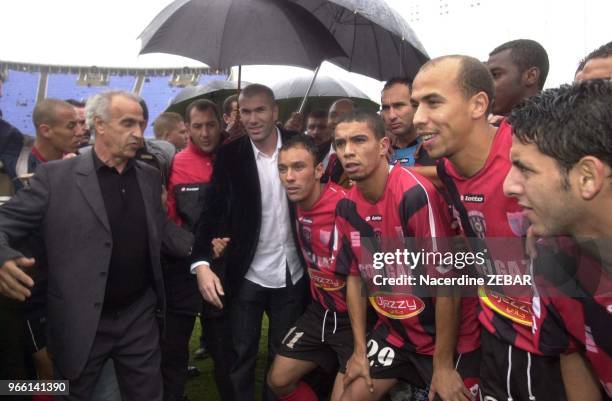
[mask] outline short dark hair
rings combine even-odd
[[[251,84],[242,89],[239,97],[246,97],[248,98],[259,95],[264,95],[269,98],[271,103],[274,104],[275,102],[275,97],[273,91],[268,87],[264,85],[260,84]]]
[[[536,96],[526,100],[511,112],[508,122],[512,125],[514,135],[523,143],[534,143],[543,154],[553,157],[566,173],[584,156],[592,155],[612,166],[612,88],[612,81],[595,79],[547,90]]]
[[[286,151],[293,148],[302,148],[306,150],[313,158],[315,167],[321,162],[318,155],[318,149],[313,139],[309,136],[300,134],[301,135],[296,135],[283,142],[279,152]]]
[[[326,119],[327,121],[328,113],[326,110],[321,109],[317,109],[312,111],[307,115],[307,118]]]
[[[590,53],[583,59],[579,63],[577,70],[576,69],[576,74],[584,69],[587,62],[593,59],[612,57],[612,42],[609,42],[596,49]]]
[[[383,87],[382,91],[384,91],[388,89],[394,85],[399,84],[407,86],[410,91],[411,91],[413,82],[411,78],[405,77],[393,77],[387,81]]]
[[[370,110],[358,108],[353,111],[342,116],[339,121],[336,127],[342,123],[355,122],[365,122],[375,135],[376,139],[381,139],[385,137],[385,128],[384,123],[381,117],[376,113]]]
[[[234,94],[229,96],[224,100],[223,105],[223,113],[226,115],[230,115],[232,111],[232,103],[234,102],[238,103],[238,95]]]
[[[75,100],[77,99],[66,99],[65,101],[75,107],[80,108],[84,108],[86,104],[84,103],[86,102]]]
[[[547,53],[543,46],[539,43],[533,40],[527,39],[518,39],[504,43],[493,50],[488,56],[492,56],[506,50],[511,50],[510,55],[513,62],[518,68],[520,73],[522,73],[532,67],[536,67],[539,69],[540,73],[538,84],[540,90],[543,88],[549,71],[549,61]]]
[[[211,109],[215,117],[218,122],[221,123],[221,119],[219,113],[219,109],[217,104],[207,99],[199,99],[190,103],[187,108],[185,112],[185,122],[190,125],[190,116],[191,112],[194,108],[201,112],[205,112]]]

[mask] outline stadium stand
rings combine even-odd
[[[25,134],[34,135],[31,119],[33,108],[37,100],[49,97],[64,99],[70,98],[84,101],[90,96],[103,90],[116,89],[132,91],[144,98],[149,108],[149,125],[144,133],[146,137],[153,137],[152,123],[158,115],[164,111],[172,100],[185,86],[203,84],[214,79],[227,79],[228,71],[214,71],[202,68],[147,69],[62,66],[53,66],[6,62],[0,61],[0,70],[8,77],[4,85],[3,95],[0,99],[0,108],[4,115],[4,119],[16,127]]]
[[[0,109],[3,113],[3,118],[26,134],[33,134],[32,119],[32,113],[36,100],[37,93],[40,74],[36,72],[32,72],[17,70],[9,70],[7,76],[7,80],[4,84],[3,89],[3,95],[0,99]]]

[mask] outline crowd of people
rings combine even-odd
[[[544,47],[531,39],[509,41],[492,50],[486,63],[462,54],[439,57],[425,63],[413,79],[399,76],[384,83],[378,113],[356,109],[350,99],[339,99],[328,109],[294,114],[283,124],[271,88],[253,83],[220,105],[205,99],[194,100],[183,114],[164,112],[153,121],[155,140],[142,137],[149,118],[145,102],[130,92],[104,91],[85,101],[39,100],[32,113],[36,137],[29,138],[0,118],[0,159],[16,194],[0,208],[0,363],[1,379],[70,380],[69,395],[34,395],[32,400],[183,401],[189,370],[189,343],[197,317],[201,322],[201,346],[196,355],[211,354],[215,386],[222,401],[255,400],[256,364],[264,314],[268,317],[267,363],[262,398],[267,401],[442,400],[598,401],[612,398],[612,291],[610,242],[612,231],[612,41],[581,60],[572,83],[543,91],[550,64]],[[382,252],[400,248],[415,252],[485,252],[487,261],[463,268],[442,262],[426,262],[410,268],[386,260],[382,270],[371,263]],[[414,285],[407,277],[456,278],[467,270],[473,277],[528,276],[529,285],[517,292],[510,286]]]

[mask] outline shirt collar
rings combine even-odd
[[[249,137],[249,140],[252,146],[255,157],[256,160],[260,158],[260,157],[273,158],[277,155],[278,151],[281,148],[282,144],[282,140],[280,131],[277,126],[275,128],[277,132],[277,140],[276,147],[274,153],[270,156],[268,156],[264,153],[259,150],[255,145],[253,141]]]
[[[101,169],[106,168],[113,171],[117,171],[115,167],[110,167],[100,160],[95,151],[92,146],[92,148],[91,152],[93,156],[94,168],[97,172]],[[132,168],[134,167],[135,163],[133,159],[128,159],[128,160],[124,169],[122,172],[122,174],[128,171]]]

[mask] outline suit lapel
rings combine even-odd
[[[135,160],[135,165],[134,166],[143,201],[147,223],[149,230],[149,236],[153,231],[154,226],[155,228],[155,220],[153,216],[153,210],[151,210],[151,202],[154,198],[154,196],[157,196],[161,198],[161,193],[155,195],[150,181],[145,175],[139,163]]]
[[[76,176],[75,179],[76,183],[82,194],[104,227],[110,232],[110,227],[96,172],[95,171],[92,154],[88,153],[80,157],[78,165],[75,171]]]

